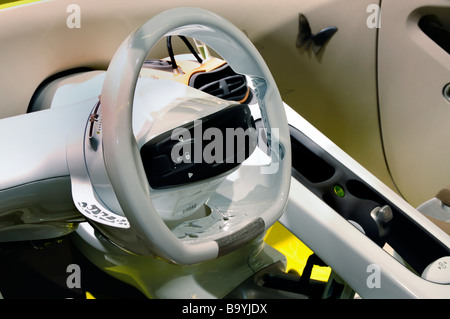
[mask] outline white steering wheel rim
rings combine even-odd
[[[143,62],[152,48],[160,38],[169,35],[182,35],[200,40],[218,52],[237,72],[262,79],[265,87],[262,91],[264,96],[259,102],[265,105],[263,117],[268,114],[273,123],[267,123],[270,127],[277,128],[279,133],[277,139],[284,148],[282,171],[284,182],[279,201],[272,207],[272,211],[264,213],[262,217],[266,225],[271,225],[283,213],[287,200],[291,170],[289,132],[281,98],[272,75],[259,53],[249,40],[233,25],[226,20],[208,11],[196,8],[177,8],[159,14],[140,27],[125,40],[117,51],[111,62],[107,72],[101,96],[103,132],[103,150],[107,173],[118,201],[125,215],[139,238],[148,244],[158,256],[180,264],[191,264],[213,259],[220,255],[219,246],[216,241],[207,241],[193,245],[182,242],[170,231],[156,211],[151,201],[149,187],[132,128],[132,110],[135,88]],[[280,212],[274,215],[274,211]]]

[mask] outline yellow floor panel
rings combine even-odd
[[[301,275],[309,257],[313,252],[303,243],[281,224],[277,222],[268,231],[265,238],[265,242],[286,256],[287,260],[287,272],[295,272]],[[331,272],[331,267],[326,267],[314,266],[310,279],[322,281],[327,281]]]
[[[0,0],[0,10],[16,6],[33,3],[34,2],[43,1],[41,0],[31,0],[7,1],[2,1]]]

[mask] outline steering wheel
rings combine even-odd
[[[261,56],[244,34],[228,21],[210,12],[197,8],[178,8],[163,12],[144,24],[127,37],[115,54],[107,70],[99,104],[91,116],[101,116],[101,147],[97,154],[84,156],[94,156],[96,162],[102,163],[115,198],[102,198],[95,200],[94,182],[90,181],[92,189],[87,192],[73,191],[75,203],[92,224],[112,242],[126,251],[139,255],[158,256],[175,263],[184,265],[202,262],[216,258],[246,243],[260,235],[280,218],[284,211],[287,201],[290,182],[291,163],[289,131],[282,101],[273,77]],[[258,206],[258,211],[250,212],[252,208],[248,206],[240,208],[249,217],[244,224],[226,224],[226,230],[201,239],[181,240],[174,234],[158,213],[152,201],[151,189],[145,174],[140,152],[132,128],[133,104],[136,87],[143,63],[152,48],[161,37],[176,35],[195,38],[212,48],[226,60],[235,72],[247,75],[252,81],[264,128],[266,130],[271,162],[269,166],[261,167],[260,174],[271,184],[265,188],[252,187],[256,193],[259,189],[270,191],[270,196],[261,192],[260,196],[271,197],[270,205]],[[77,170],[84,173],[73,178],[73,187],[79,188],[82,183],[86,191],[87,176],[85,168]],[[99,214],[87,213],[88,208],[95,208]],[[233,208],[235,213],[240,210],[236,204]],[[101,115],[97,110],[101,104]],[[86,131],[90,130],[88,121]],[[117,206],[116,210],[110,208]]]

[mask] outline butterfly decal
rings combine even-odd
[[[330,38],[338,31],[338,27],[328,27],[321,30],[316,34],[312,34],[311,29],[309,23],[307,19],[304,15],[300,13],[299,16],[299,32],[296,43],[297,49],[305,45],[306,50],[309,50],[310,46],[312,46],[313,51],[317,56],[323,47]]]

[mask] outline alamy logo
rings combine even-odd
[[[257,130],[252,126],[245,130],[242,128],[226,128],[225,131],[215,127],[210,127],[204,130],[202,128],[202,121],[197,119],[194,123],[193,135],[187,128],[177,128],[172,131],[171,136],[171,140],[178,142],[171,148],[171,159],[175,164],[186,163],[205,163],[209,164],[220,163],[236,163],[240,164],[244,162],[262,140],[269,140],[271,146],[267,148],[271,158],[271,164],[261,167],[261,174],[275,174],[278,170],[279,158],[282,156],[279,141],[279,129],[273,128],[270,131],[264,128]]]
[[[210,127],[203,131],[202,128],[202,121],[196,120],[194,123],[194,136],[191,136],[191,132],[187,129],[183,128],[178,128],[172,131],[171,139],[179,142],[171,149],[171,156],[174,163],[200,163],[204,162],[208,164],[219,163],[242,163],[246,158],[246,152],[253,150],[256,145],[256,130],[252,127],[245,130],[242,128],[226,128],[225,133],[218,128]]]
[[[381,28],[381,9],[379,5],[375,4],[369,4],[367,7],[366,12],[371,14],[367,17],[366,23],[367,27],[371,29],[376,28]]]
[[[81,9],[79,5],[75,4],[71,4],[67,6],[66,11],[66,12],[71,14],[66,18],[66,24],[69,29],[73,29],[75,28],[77,29],[81,28]]]
[[[66,272],[71,274],[66,278],[66,283],[67,287],[71,289],[76,288],[81,288],[81,270],[79,265],[75,264],[71,264],[67,266]]]
[[[371,264],[367,266],[366,272],[371,274],[367,277],[366,283],[367,287],[371,289],[376,288],[381,288],[381,269],[379,265],[375,264]]]

